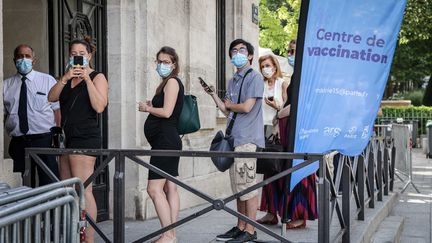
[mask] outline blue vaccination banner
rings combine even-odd
[[[321,153],[336,150],[345,155],[352,156],[359,155],[367,145],[372,134],[373,126],[387,81],[405,7],[407,0],[310,0],[307,21],[300,81],[294,148],[295,153]],[[305,177],[316,172],[319,166],[316,162],[292,174],[291,181],[291,190]],[[303,161],[294,159],[293,167]]]

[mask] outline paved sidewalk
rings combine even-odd
[[[431,202],[430,204],[432,189],[432,160],[424,157],[420,150],[416,149],[413,154],[414,182],[421,191],[418,195],[410,185],[404,194],[399,195],[399,201],[391,214],[405,217],[405,223],[402,235],[402,242],[431,242]],[[212,211],[178,228],[177,233],[179,242],[194,243],[215,242],[215,236],[231,228],[236,222],[236,218],[223,211]],[[361,221],[355,220],[354,212],[356,211],[354,200],[352,200],[351,212],[352,216],[351,227],[351,238],[352,242],[363,242],[364,234],[371,234],[377,227],[380,221],[376,222],[377,215],[385,213],[391,208],[398,194],[391,192],[389,196],[384,196],[382,202],[375,201],[375,209],[366,208],[365,215],[365,221]],[[159,221],[156,219],[141,221],[126,221],[126,242],[131,242],[140,238],[160,228]],[[290,230],[287,234],[289,240],[295,242],[317,242],[318,226],[318,220],[314,221],[308,221],[305,229]],[[102,229],[111,239],[113,235],[112,221],[106,221],[98,224]],[[181,211],[179,219],[183,218],[209,205],[205,204],[204,206],[197,207]],[[331,228],[331,239],[338,233],[340,227],[335,213]],[[263,233],[258,231],[258,239],[264,242],[276,242],[272,238]],[[394,189],[395,192],[400,192],[403,185],[402,181],[397,180]],[[281,224],[268,227],[274,232],[281,234]],[[102,242],[101,240],[96,237],[96,242]],[[234,207],[233,203],[228,206]],[[260,212],[258,218],[262,216]]]
[[[405,220],[401,237],[401,242],[412,243],[410,242],[423,243],[427,243],[431,242],[432,227],[431,223],[432,215],[432,159],[427,159],[425,155],[421,153],[421,149],[414,149],[412,156],[413,170],[413,182],[420,191],[418,194],[415,189],[410,184],[403,194],[400,194],[398,202],[391,213],[391,215],[404,216]],[[400,191],[403,184],[398,182],[398,188],[395,188],[395,191]]]

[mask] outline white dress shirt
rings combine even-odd
[[[53,77],[47,74],[32,70],[31,72],[26,75],[27,95],[27,111],[29,127],[29,130],[27,134],[40,134],[49,132],[51,127],[55,126],[54,112],[52,111],[59,109],[59,102],[54,103],[48,102],[48,94],[51,88],[55,85],[56,81]],[[5,124],[5,128],[9,136],[19,136],[23,135],[19,127],[19,123],[18,110],[20,93],[22,81],[21,82],[22,75],[18,73],[13,76],[5,80],[3,86],[4,112],[6,116]]]

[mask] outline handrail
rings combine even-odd
[[[91,218],[87,217],[92,225],[105,242],[125,242],[125,181],[126,177],[125,170],[126,159],[144,167],[160,175],[210,203],[209,206],[166,227],[151,233],[133,242],[143,242],[150,239],[159,234],[188,222],[213,210],[223,210],[253,225],[258,229],[282,242],[291,242],[283,233],[279,235],[250,219],[226,206],[227,203],[245,194],[286,176],[301,168],[317,161],[319,165],[318,178],[318,200],[319,212],[317,241],[326,243],[335,241],[336,239],[330,239],[330,227],[334,212],[336,212],[341,229],[336,236],[337,239],[341,237],[344,242],[350,242],[350,207],[351,193],[353,193],[357,208],[357,220],[364,220],[366,205],[373,209],[375,200],[383,200],[382,196],[388,195],[388,190],[392,191],[394,176],[394,148],[392,144],[387,142],[385,137],[377,137],[372,139],[363,153],[355,158],[342,156],[333,178],[330,173],[323,154],[310,153],[246,152],[232,152],[156,150],[118,149],[55,149],[33,148],[26,149],[26,171],[30,164],[30,157],[37,158],[39,154],[78,154],[103,155],[107,158],[96,168],[94,174],[85,182],[85,186],[89,185],[100,172],[114,160],[115,165],[114,180],[114,201],[113,210],[114,232],[112,240],[98,228]],[[253,158],[288,159],[301,159],[305,162],[281,172],[240,192],[222,199],[214,198],[184,183],[180,180],[151,165],[148,161],[141,160],[140,156],[216,157]],[[338,194],[342,188],[342,197]],[[42,162],[36,159],[37,164]]]

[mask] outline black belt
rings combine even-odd
[[[13,136],[14,139],[20,139],[26,141],[30,141],[39,139],[44,138],[48,137],[46,136],[51,136],[51,133],[49,132],[45,133],[39,134],[30,134],[19,136]]]

